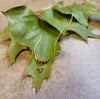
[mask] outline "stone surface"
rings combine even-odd
[[[32,80],[34,80],[30,77],[24,77],[23,75],[25,71],[27,64],[30,59],[31,55],[31,52],[25,51],[24,52],[20,54],[15,63],[11,66],[9,65],[8,56],[6,56],[6,53],[10,44],[10,41],[6,41],[7,37],[0,37],[0,99],[100,99],[100,40],[91,38],[88,39],[88,44],[82,40],[79,36],[78,36],[74,34],[67,37],[65,37],[59,42],[61,47],[62,48],[61,53],[52,63],[51,71],[51,75],[49,79],[44,81],[41,88],[37,94],[36,95],[35,90],[32,86]],[[0,11],[5,11],[10,8],[13,7],[21,5],[26,5],[32,9],[33,11],[37,11],[47,7],[54,3],[53,0],[0,0]],[[0,13],[0,32],[4,30],[8,23],[8,21],[4,15]],[[94,27],[93,33],[100,34],[100,21],[98,22],[90,22],[90,26]],[[72,4],[73,0],[65,0],[64,3],[68,5]],[[100,9],[100,0],[96,0],[96,7]],[[78,2],[76,3],[82,2],[82,0],[75,0]]]

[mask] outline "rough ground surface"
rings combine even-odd
[[[100,99],[100,40],[96,39],[89,38],[88,40],[88,44],[82,40],[79,36],[73,35],[68,36],[70,37],[65,37],[59,42],[62,48],[61,55],[59,56],[53,61],[52,66],[50,79],[44,81],[41,88],[37,94],[36,95],[35,90],[36,89],[32,88],[32,78],[30,77],[24,77],[23,75],[25,71],[26,66],[30,58],[31,54],[31,52],[25,51],[18,57],[15,63],[11,66],[9,64],[8,58],[6,55],[6,53],[10,44],[10,41],[6,41],[7,37],[0,37],[0,99]],[[0,0],[0,11],[6,11],[9,8],[21,5],[26,5],[32,9],[33,11],[37,11],[42,9],[51,5],[53,0]],[[8,21],[3,14],[0,13],[0,32],[4,30],[8,23]],[[100,19],[99,22],[91,22],[90,25],[95,28],[93,31],[95,33],[100,34]],[[96,7],[100,9],[100,0],[96,0]],[[70,5],[68,4],[72,4],[73,0],[65,0],[65,4]],[[77,0],[78,3],[83,0]]]

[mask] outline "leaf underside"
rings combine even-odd
[[[70,6],[65,6],[64,7],[63,2],[58,2],[57,4],[52,7],[52,9],[45,10],[38,16],[33,14],[33,13],[30,9],[25,6],[21,6],[9,9],[9,10],[5,12],[1,12],[8,18],[9,22],[8,26],[1,34],[0,32],[0,36],[9,36],[11,39],[11,44],[8,50],[8,54],[10,58],[10,64],[14,63],[16,57],[20,51],[27,48],[28,47],[32,50],[32,54],[31,59],[28,64],[26,70],[25,75],[29,75],[33,77],[33,85],[36,89],[37,90],[40,88],[43,81],[45,79],[49,78],[50,74],[52,60],[57,56],[60,54],[60,47],[57,40],[64,36],[71,33],[68,31],[70,31],[77,34],[86,41],[88,37],[100,38],[100,35],[93,34],[91,31],[93,29],[88,26],[88,19],[90,15],[94,15],[100,17],[100,11],[95,8],[95,3],[93,2],[86,2],[82,4],[74,4]],[[74,17],[71,21],[72,16]]]

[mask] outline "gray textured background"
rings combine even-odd
[[[8,38],[6,37],[0,37],[0,99],[100,99],[100,40],[91,38],[88,39],[88,44],[82,40],[79,36],[73,34],[68,37],[65,37],[59,42],[61,46],[62,50],[61,49],[61,54],[53,61],[51,69],[51,74],[50,79],[44,81],[41,88],[37,94],[36,95],[35,90],[36,89],[32,88],[32,79],[31,77],[25,78],[23,76],[24,71],[25,73],[25,69],[29,60],[31,56],[31,52],[25,51],[22,53],[20,55],[17,59],[15,64],[13,66],[9,66],[9,62],[8,59],[9,59],[6,55],[6,53],[10,44],[10,42],[4,41]],[[0,0],[0,11],[5,11],[9,8],[21,5],[26,5],[32,9],[33,11],[37,11],[47,7],[51,5],[53,2],[53,0]],[[6,26],[7,26],[8,22],[7,18],[0,12],[0,32],[3,31]],[[93,33],[100,34],[100,22],[90,22],[90,26],[94,27]],[[73,0],[65,0],[64,3],[68,5],[72,4]],[[96,0],[96,7],[100,9],[100,0]],[[82,0],[76,0],[77,3],[82,2]]]

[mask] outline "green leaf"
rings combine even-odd
[[[21,6],[9,9],[8,11],[2,13],[9,19],[9,23],[8,26],[0,35],[9,36],[11,39],[11,43],[10,47],[8,51],[8,55],[10,56],[10,64],[12,64],[14,62],[15,58],[19,52],[23,49],[25,49],[28,47],[32,50],[32,54],[31,59],[26,69],[25,75],[29,75],[33,77],[34,78],[33,83],[33,85],[36,89],[37,90],[40,88],[43,81],[45,79],[49,78],[50,74],[51,64],[53,59],[60,54],[60,47],[58,43],[58,39],[70,33],[69,31],[74,32],[79,35],[85,40],[87,40],[87,37],[91,37],[100,38],[100,36],[92,33],[91,34],[92,28],[88,27],[88,17],[91,15],[95,15],[100,17],[100,11],[99,11],[94,7],[94,3],[93,2],[89,2],[81,4],[75,4],[71,6],[64,7],[62,3],[60,2],[54,6],[53,9],[43,11],[40,15],[37,16],[32,14],[34,13],[28,8],[24,6]],[[74,18],[72,17],[73,15],[74,17]]]
[[[11,44],[10,47],[8,51],[8,55],[10,56],[10,64],[12,64],[14,62],[17,55],[22,49],[26,49],[26,47],[19,44],[18,41],[19,37],[26,31],[24,24],[23,25],[20,21],[23,16],[30,15],[34,13],[28,8],[24,6],[22,6],[18,7],[12,8],[5,12],[2,13],[9,19],[9,23],[7,28],[0,34],[0,35],[4,36],[2,35],[6,36],[5,35],[10,37],[12,41],[11,40]]]
[[[70,17],[62,14],[52,9],[47,10],[43,11],[40,15],[43,20],[47,22],[51,25],[55,27],[57,30],[61,32],[65,30],[65,28],[67,32],[68,31],[72,31],[76,33],[81,36],[84,40],[87,40],[87,37],[91,37],[100,38],[100,35],[98,35],[91,33],[91,31],[85,26],[78,23],[74,20],[72,22],[67,29],[66,28],[68,24],[70,20]],[[62,34],[65,35],[65,33]]]
[[[34,15],[29,16],[23,17],[23,18],[21,22],[24,24],[27,31],[19,38],[19,43],[23,45],[27,46],[34,52],[36,60],[43,62],[46,62],[50,60],[53,56],[54,52],[55,42],[59,34],[59,32],[54,28],[45,22],[41,20],[40,20]]]
[[[12,42],[11,41],[11,45],[8,51],[8,53],[10,57],[10,63],[13,63],[17,54],[23,49],[27,47],[26,46],[30,48],[31,49],[33,54],[32,55],[31,61],[29,63],[27,67],[25,75],[30,75],[35,78],[33,83],[34,87],[38,90],[41,86],[42,83],[44,79],[49,77],[50,71],[51,63],[54,57],[55,57],[60,54],[60,48],[58,43],[55,43],[56,40],[58,35],[59,35],[59,32],[54,28],[45,22],[41,20],[38,19],[37,16],[33,15],[29,15],[25,13],[24,12],[22,12],[23,7],[19,9],[19,14],[18,12],[16,8],[12,8],[9,12],[9,10],[4,14],[8,17],[9,21],[9,25],[8,26],[2,34],[7,35],[11,38]],[[44,61],[48,59],[49,61],[50,62],[44,63],[39,63],[34,55],[35,53],[38,59]],[[43,67],[43,72],[40,72],[38,69],[41,64]],[[36,46],[41,37],[42,36],[41,42]],[[15,11],[15,17],[12,15],[13,11]],[[36,47],[36,51],[34,54],[35,45]],[[24,15],[22,15],[22,13],[26,14]],[[11,10],[14,9],[16,9],[15,10]],[[55,47],[55,52],[54,50]],[[42,49],[42,53],[41,51]],[[49,60],[50,58],[51,60]]]
[[[25,75],[30,75],[34,78],[33,83],[33,85],[36,89],[37,90],[40,88],[42,83],[44,79],[48,78],[50,74],[51,63],[54,58],[55,57],[59,55],[60,53],[60,47],[58,43],[56,43],[56,46],[55,43],[55,42],[59,33],[58,31],[48,24],[44,22],[39,20],[36,15],[32,15],[24,17],[23,18],[20,22],[24,24],[27,31],[19,38],[19,43],[22,45],[28,46],[32,51],[32,57],[28,65],[26,70]],[[51,58],[52,59],[48,61],[48,62],[44,64],[45,63],[39,63],[35,57],[35,55],[33,54],[36,54],[39,59],[43,61]],[[40,40],[41,36],[43,36],[40,43],[39,48],[38,46],[35,53],[34,53],[34,49],[39,40]],[[39,72],[38,68],[41,67],[43,68],[43,71],[40,70]],[[54,52],[54,44],[55,46],[55,53]],[[44,27],[44,31],[43,29]]]
[[[57,11],[59,11],[61,13],[66,15],[71,14],[71,9],[72,11],[74,16],[77,21],[84,25],[88,26],[88,19],[90,15],[94,15],[100,17],[100,11],[96,9],[95,4],[95,2],[86,2],[82,4],[74,4],[70,6],[65,6],[64,7],[63,2],[60,2],[56,4],[53,8],[54,9]]]

